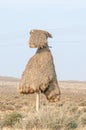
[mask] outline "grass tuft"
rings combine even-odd
[[[14,112],[13,113],[6,115],[3,119],[1,125],[1,127],[13,127],[16,123],[20,123],[18,122],[22,119],[22,115],[18,113]]]
[[[75,129],[76,129],[78,125],[77,124],[74,120],[72,120],[67,124],[67,128],[68,130]]]

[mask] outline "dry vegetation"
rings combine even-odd
[[[35,110],[35,99],[36,95],[35,94],[29,95],[18,94],[17,91],[18,79],[10,78],[6,78],[1,77],[0,80],[0,130],[86,130],[86,82],[63,81],[59,81],[59,87],[60,85],[62,95],[61,96],[61,100],[57,103],[49,103],[46,99],[44,95],[41,95],[41,107],[39,112],[37,113]]]

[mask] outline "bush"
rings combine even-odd
[[[82,117],[81,120],[82,125],[85,126],[86,124],[86,117]]]
[[[77,123],[73,120],[72,120],[67,124],[67,128],[68,130],[72,129],[76,129],[77,127]]]
[[[18,123],[22,117],[21,114],[14,112],[10,114],[5,116],[5,117],[2,122],[2,126],[0,127],[7,127],[5,126],[9,127],[13,127],[16,123]]]

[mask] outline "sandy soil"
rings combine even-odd
[[[35,108],[36,94],[26,95],[20,94],[17,92],[17,88],[19,80],[20,79],[8,77],[0,77],[0,116],[1,120],[4,116],[4,115],[9,114],[9,113],[15,111],[24,112],[28,113],[27,112]],[[59,106],[62,106],[62,112],[64,108],[63,105],[67,106],[68,103],[72,103],[73,105],[75,102],[75,105],[78,104],[80,110],[84,105],[84,112],[86,109],[86,82],[74,81],[59,81],[59,85],[61,90],[61,99],[58,103],[54,104],[53,103],[49,103],[46,98],[43,94],[41,94],[40,105],[41,103],[41,108],[44,107],[48,110],[48,108],[52,107],[51,109],[55,108],[56,111]],[[75,129],[78,130],[79,130],[79,129]],[[82,127],[81,129],[82,130]]]

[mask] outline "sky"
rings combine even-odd
[[[40,0],[21,0],[14,0],[16,1],[8,0],[0,0],[0,76],[9,76],[16,77],[20,78],[24,70],[27,63],[31,57],[35,54],[36,50],[37,49],[32,49],[28,47],[29,33],[31,29],[40,29],[45,30],[52,34],[53,38],[48,40],[50,46],[53,46],[50,49],[52,53],[54,61],[57,78],[59,80],[73,80],[86,81],[86,0]]]

